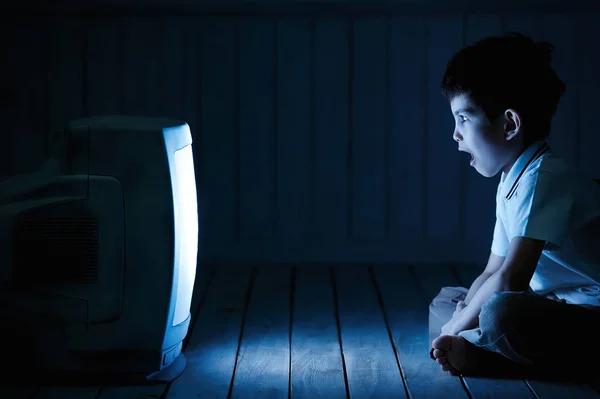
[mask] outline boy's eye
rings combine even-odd
[[[460,121],[463,122],[467,121],[467,118],[465,116],[459,115]]]

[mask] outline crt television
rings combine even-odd
[[[43,370],[144,377],[145,380],[169,381],[179,376],[185,367],[182,345],[190,324],[190,309],[197,263],[198,239],[198,220],[196,186],[190,128],[185,122],[167,119],[125,116],[98,116],[71,121],[53,140],[54,154],[37,173],[12,177],[0,184],[0,312],[16,336],[28,337],[27,344],[33,356],[32,364]]]

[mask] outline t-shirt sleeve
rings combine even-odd
[[[509,243],[515,237],[525,237],[540,240],[560,246],[568,234],[570,227],[573,204],[572,194],[566,185],[550,172],[546,171],[534,171],[523,176],[513,196],[509,201],[509,213],[510,223],[513,227],[508,235]]]
[[[497,216],[495,225],[494,230],[492,243],[491,248],[491,252],[498,256],[506,257],[509,249],[509,242],[507,233],[501,218]]]

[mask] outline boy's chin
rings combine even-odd
[[[494,172],[489,170],[489,169],[478,167],[478,165],[474,165],[473,167],[477,172],[478,173],[484,177],[489,178],[493,177],[498,173],[494,173]]]

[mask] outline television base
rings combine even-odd
[[[180,376],[186,368],[187,362],[183,351],[170,365],[163,369],[159,371],[153,373],[147,376],[146,380],[158,383],[170,382],[174,380]]]
[[[150,385],[169,383],[178,378],[184,372],[187,362],[182,352],[170,365],[159,371],[150,374],[142,373],[116,373],[73,371],[35,367],[32,357],[24,356],[20,358],[5,359],[0,355],[0,361],[11,364],[10,368],[0,373],[0,386],[14,386],[16,381],[22,380],[23,375],[27,375],[27,381],[40,385],[51,386],[102,386],[106,385],[115,386]]]

